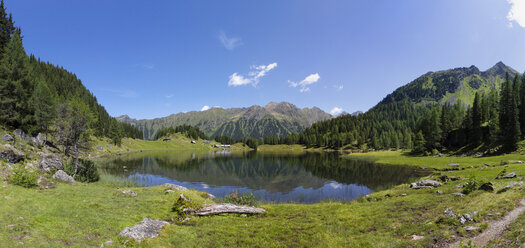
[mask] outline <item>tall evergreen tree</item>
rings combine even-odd
[[[54,94],[50,90],[46,83],[40,81],[36,86],[32,96],[32,100],[34,111],[34,119],[40,131],[45,132],[45,141],[47,141],[47,136],[49,129],[49,127],[54,119],[56,106]]]
[[[3,48],[7,45],[10,40],[12,35],[15,30],[14,25],[11,14],[7,14],[7,12],[4,4],[4,0],[1,0],[0,5],[0,59],[2,58],[3,54]]]
[[[31,96],[33,86],[30,80],[29,69],[28,65],[29,59],[23,47],[19,29],[17,29],[7,44],[4,48],[4,54],[0,61],[0,119],[2,123],[12,127],[26,127],[31,124],[32,118],[32,107],[29,101]]]
[[[521,84],[519,94],[520,101],[519,106],[519,116],[521,135],[522,133],[522,139],[525,139],[525,75],[522,75],[521,80]]]
[[[476,92],[472,109],[471,115],[472,121],[471,120],[472,125],[470,135],[470,140],[468,140],[474,144],[474,145],[478,145],[481,143],[483,134],[482,131],[482,126],[481,128],[482,123],[481,102],[479,92]]]
[[[506,79],[502,86],[500,94],[500,103],[499,116],[500,133],[501,142],[505,151],[511,151],[517,149],[517,143],[521,135],[519,120],[518,115],[517,98],[513,89],[513,83],[510,81],[508,73]],[[517,75],[514,81],[517,81],[518,79]]]

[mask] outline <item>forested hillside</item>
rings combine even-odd
[[[96,97],[88,90],[84,86],[77,76],[61,67],[42,61],[34,55],[27,55],[23,46],[23,38],[21,28],[15,27],[12,15],[7,13],[3,1],[1,1],[0,12],[0,125],[12,130],[20,128],[31,135],[35,135],[40,132],[47,133],[59,126],[60,122],[73,120],[75,115],[82,119],[87,133],[102,137],[109,137],[119,142],[121,137],[142,138],[142,132],[131,125],[118,122],[108,114],[104,107],[98,104]],[[60,117],[67,118],[67,120],[60,120]]]
[[[379,149],[396,148],[414,148],[414,152],[425,153],[425,152],[454,151],[459,149],[466,152],[471,151],[498,152],[515,150],[525,131],[525,80],[513,69],[500,62],[483,73],[474,66],[443,71],[428,73],[388,95],[378,104],[366,113],[358,116],[346,115],[317,123],[298,135],[290,135],[284,139],[280,139],[278,143],[299,143],[311,147],[315,146],[339,148],[345,146]]]

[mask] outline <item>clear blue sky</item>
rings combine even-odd
[[[113,116],[127,114],[135,118],[154,118],[185,111],[200,110],[205,106],[238,107],[266,104],[271,101],[288,101],[300,107],[317,106],[328,112],[337,107],[348,112],[359,110],[366,111],[389,93],[426,72],[473,65],[484,70],[501,61],[521,72],[525,69],[525,0],[452,0],[430,1],[413,0],[355,1],[320,0],[270,1],[182,1],[95,0],[83,1],[60,0],[6,0],[6,6],[22,29],[26,50],[45,60],[59,65],[76,74]]]

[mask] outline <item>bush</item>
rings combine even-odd
[[[12,170],[12,174],[8,177],[8,182],[12,184],[17,185],[28,188],[36,187],[37,185],[38,174],[35,172],[31,172],[27,170],[26,170],[24,165],[18,165]]]
[[[74,178],[76,181],[83,182],[95,182],[99,180],[100,176],[98,171],[94,163],[90,160],[79,159],[78,169],[77,173]],[[74,174],[75,166],[75,160],[71,159],[69,163],[67,163],[64,170],[67,174],[72,175]]]
[[[255,206],[257,205],[257,201],[253,193],[249,193],[241,192],[239,195],[238,191],[234,191],[230,194],[225,196],[223,200],[223,202],[228,203],[230,203],[238,205]]]
[[[468,182],[464,184],[463,188],[462,193],[466,195],[476,190],[479,186],[484,184],[478,181],[473,177],[471,177]]]

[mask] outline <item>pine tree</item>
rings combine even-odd
[[[5,8],[3,0],[1,0],[0,5],[0,60],[3,56],[3,50],[7,45],[10,40],[12,35],[15,30],[14,25],[11,14],[7,14],[6,8]]]
[[[29,101],[32,91],[32,84],[29,78],[28,57],[23,47],[20,35],[20,31],[16,30],[12,37],[4,48],[4,53],[0,61],[0,121],[4,124],[13,127],[19,127],[23,125],[27,131],[27,126],[31,124],[32,118],[32,108]]]
[[[425,152],[426,150],[426,146],[425,148],[426,141],[424,138],[422,131],[419,131],[415,136],[413,153],[419,154]]]
[[[522,75],[521,82],[521,84],[519,94],[520,103],[519,104],[519,114],[520,128],[522,136],[522,139],[525,139],[525,75]]]
[[[500,102],[499,119],[501,143],[503,144],[503,149],[506,151],[511,151],[517,149],[517,143],[521,135],[519,120],[518,116],[517,97],[513,89],[513,85],[510,81],[507,73],[506,79],[502,87],[500,95]],[[517,75],[514,80],[514,85],[518,79]]]
[[[470,135],[470,143],[471,141],[474,145],[478,145],[481,143],[482,139],[482,134],[483,136],[481,125],[482,125],[482,121],[481,104],[479,92],[476,92],[472,109],[472,117],[471,115],[472,121],[471,120],[472,125]]]
[[[46,83],[40,81],[37,85],[33,93],[32,100],[34,111],[34,120],[38,126],[39,130],[45,133],[45,143],[47,140],[47,136],[49,129],[49,127],[53,120],[55,115],[55,107],[56,109],[55,97],[48,87]]]

